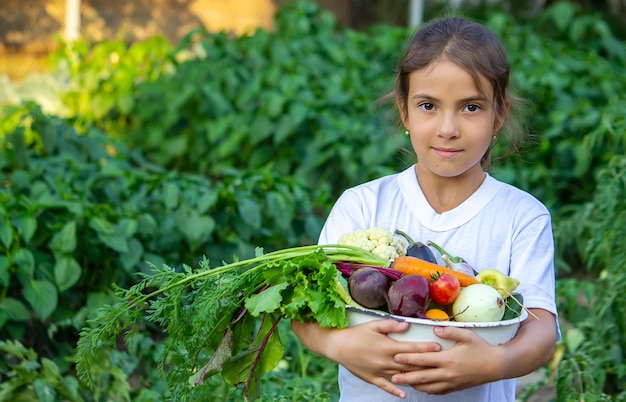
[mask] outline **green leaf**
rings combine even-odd
[[[520,316],[522,310],[523,302],[523,297],[521,293],[515,293],[506,298],[505,312],[503,316],[502,320],[507,320],[515,318]]]
[[[138,221],[135,219],[131,219],[125,218],[120,220],[116,226],[118,232],[122,234],[124,238],[129,238],[134,235],[137,231],[138,227]]]
[[[0,310],[0,329],[4,327],[9,318],[7,312],[1,309]]]
[[[209,362],[204,367],[189,378],[189,383],[192,385],[199,385],[203,383],[205,379],[221,371],[224,365],[229,361],[232,356],[233,340],[233,333],[229,328],[225,333]]]
[[[128,243],[128,252],[120,253],[120,258],[123,267],[126,271],[130,272],[134,272],[134,268],[140,261],[143,254],[144,250],[142,243],[138,240],[134,238],[130,238],[127,243]]]
[[[150,214],[146,213],[141,213],[138,218],[138,229],[137,227],[138,232],[144,235],[151,237],[156,233],[158,226],[156,219]]]
[[[9,282],[10,278],[9,271],[11,265],[11,261],[8,257],[2,256],[0,256],[0,286],[7,287],[9,286]]]
[[[50,248],[57,254],[64,254],[73,252],[76,248],[77,241],[76,240],[76,221],[69,221],[63,226],[59,232],[55,233],[50,242]]]
[[[0,240],[5,247],[8,248],[10,247],[13,241],[13,236],[14,230],[11,224],[10,223],[5,221],[4,223],[0,225]]]
[[[166,150],[169,158],[180,156],[184,154],[188,149],[188,141],[187,137],[181,136],[176,137],[170,137],[165,140],[161,149]]]
[[[566,344],[569,352],[573,354],[578,348],[586,339],[586,337],[582,330],[578,328],[572,328],[566,332],[565,339]]]
[[[177,228],[186,238],[192,249],[196,249],[202,244],[209,240],[211,235],[215,229],[216,223],[212,217],[208,216],[199,215],[197,211],[183,206],[176,211],[175,217],[175,221]]]
[[[128,115],[131,111],[134,105],[134,99],[131,94],[124,94],[119,98],[118,103],[118,107],[123,115]]]
[[[46,358],[42,358],[41,361],[42,368],[41,372],[44,377],[49,378],[60,378],[61,374],[59,368],[55,363],[55,362],[51,360]]]
[[[87,296],[86,309],[91,313],[95,313],[99,309],[108,304],[114,304],[115,300],[110,293],[103,292],[90,292]]]
[[[173,210],[177,207],[179,202],[180,190],[178,186],[174,183],[170,182],[165,182],[163,190],[163,202],[165,206],[168,210]]]
[[[281,292],[289,286],[289,284],[285,282],[271,286],[263,291],[251,296],[245,300],[245,306],[253,316],[258,316],[262,313],[271,313],[280,309],[282,298]]]
[[[261,210],[259,205],[253,200],[247,197],[239,197],[238,200],[238,211],[242,219],[254,229],[260,229],[262,220],[261,217]]]
[[[219,195],[217,191],[207,191],[199,198],[196,204],[196,209],[199,214],[206,214],[209,209],[215,205],[218,200]]]
[[[54,274],[56,283],[60,291],[62,292],[68,289],[79,281],[81,273],[81,268],[77,261],[72,256],[66,255],[64,256],[57,256],[54,268]]]
[[[49,384],[38,378],[33,381],[34,390],[37,396],[39,402],[55,402],[57,399],[57,394],[55,389]]]
[[[263,103],[266,113],[270,118],[274,118],[279,116],[281,112],[286,99],[283,94],[277,91],[272,91],[267,93]]]
[[[34,257],[32,253],[29,249],[19,248],[13,255],[13,259],[18,268],[18,271],[30,278],[33,276],[35,267],[35,261]]]
[[[120,235],[119,234],[109,235],[98,233],[98,237],[105,245],[114,250],[120,253],[129,253],[129,248],[127,239]]]
[[[552,18],[552,23],[561,31],[565,31],[568,25],[571,24],[574,19],[576,13],[576,9],[574,5],[567,2],[557,2],[548,9],[548,13]]]
[[[47,319],[57,307],[58,299],[58,295],[56,287],[52,283],[47,280],[34,280],[26,283],[24,287],[24,297],[30,304],[35,312],[40,316],[41,320]]]
[[[31,216],[26,216],[16,220],[16,225],[24,241],[29,242],[32,238],[37,228],[37,220]]]
[[[277,192],[269,192],[266,197],[267,201],[268,209],[271,213],[277,226],[280,230],[284,230],[288,229],[294,217],[294,205],[288,201],[287,197],[283,193]]]
[[[10,297],[8,297],[1,301],[0,302],[0,310],[4,311],[7,315],[9,320],[18,321],[26,321],[30,319],[31,315],[28,309],[19,301]]]
[[[284,349],[277,332],[274,320],[270,315],[265,315],[257,334],[254,337],[254,341],[250,348],[237,355],[232,357],[225,365],[222,371],[222,375],[225,381],[233,385],[243,384],[246,388],[246,396],[248,400],[255,400],[258,396],[260,380],[262,376],[275,368],[284,355]]]
[[[112,223],[105,219],[101,218],[97,216],[93,216],[89,222],[89,226],[95,230],[99,234],[113,234],[115,231],[115,227]]]

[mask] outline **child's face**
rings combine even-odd
[[[411,142],[417,156],[419,169],[428,169],[437,176],[446,177],[455,177],[468,174],[482,174],[480,162],[498,128],[498,121],[493,102],[493,87],[487,80],[481,77],[481,83],[484,93],[478,89],[471,75],[455,64],[446,60],[438,60],[425,68],[411,73],[407,101],[407,112],[403,120],[406,127],[410,132]]]

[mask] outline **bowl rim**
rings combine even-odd
[[[414,324],[419,324],[431,326],[441,326],[467,328],[486,328],[508,326],[520,323],[528,318],[528,314],[527,309],[523,308],[520,315],[512,319],[492,322],[469,322],[447,321],[440,321],[429,319],[399,316],[384,312],[384,311],[368,309],[360,307],[347,305],[345,309],[368,315],[372,315],[382,319],[394,319],[398,321],[405,321]]]

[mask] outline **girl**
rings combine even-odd
[[[485,26],[452,16],[429,23],[415,34],[400,62],[394,94],[402,122],[417,157],[417,163],[402,172],[366,183],[345,191],[335,204],[321,233],[319,243],[335,243],[342,234],[358,229],[377,227],[404,231],[414,239],[435,241],[454,255],[461,256],[477,270],[495,268],[522,281],[518,289],[531,315],[522,324],[514,339],[504,345],[492,346],[465,328],[435,327],[437,337],[456,341],[455,347],[443,352],[437,343],[401,342],[390,339],[386,334],[405,331],[408,324],[391,320],[371,322],[344,329],[327,329],[314,324],[292,323],[293,330],[309,349],[340,364],[339,383],[342,401],[394,401],[401,398],[413,401],[515,401],[516,378],[536,370],[551,358],[559,333],[555,302],[554,249],[550,215],[544,205],[527,193],[497,180],[488,174],[492,144],[504,133],[513,134],[518,127],[509,109],[518,102],[509,90],[509,66],[503,46]]]

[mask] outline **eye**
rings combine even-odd
[[[480,111],[481,109],[481,107],[479,105],[475,104],[469,104],[464,107],[464,111],[471,112],[469,113],[474,113]]]
[[[422,103],[417,106],[422,109],[427,111],[431,111],[435,109],[435,107],[432,103],[426,102]]]

